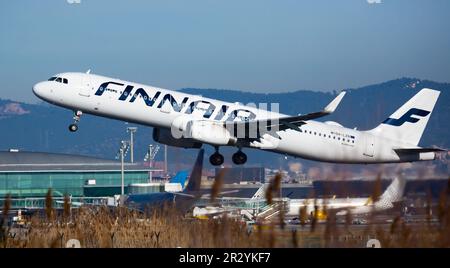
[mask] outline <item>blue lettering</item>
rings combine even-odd
[[[124,84],[113,82],[104,82],[106,83],[102,83],[96,92],[95,95],[100,96],[107,90],[109,89],[107,88],[109,84],[117,85],[121,86],[125,85]]]
[[[171,94],[165,94],[163,98],[159,104],[157,108],[162,108],[165,102],[169,101],[169,102],[171,106],[176,112],[180,112],[187,102],[188,101],[188,97],[185,97],[181,103],[180,105]]]
[[[153,98],[150,98],[146,92],[143,88],[138,88],[131,99],[130,98],[130,102],[134,102],[140,95],[143,98],[146,105],[152,107],[155,102],[161,93],[162,92],[157,91]]]

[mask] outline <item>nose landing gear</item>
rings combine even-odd
[[[240,150],[237,151],[237,152],[232,155],[232,160],[234,164],[239,165],[245,164],[247,160],[247,157],[245,153],[244,153]]]
[[[78,123],[80,120],[82,113],[82,111],[75,111],[74,114],[74,118],[73,116],[74,122],[74,123],[70,125],[69,126],[69,130],[72,132],[76,132],[78,129]]]
[[[70,124],[69,126],[69,130],[72,132],[76,132],[78,129],[78,125],[76,124]]]

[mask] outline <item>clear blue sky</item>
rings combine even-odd
[[[257,92],[284,92],[302,89],[327,90],[357,87],[405,76],[444,82],[450,82],[450,0],[382,0],[382,4],[369,4],[367,0],[313,0],[309,1],[291,0],[282,1],[244,0],[165,0],[157,1],[81,0],[81,4],[68,4],[67,0],[13,1],[1,1],[0,8],[0,97],[30,102],[37,102],[31,91],[31,85],[56,73],[67,71],[85,71],[90,68],[96,73],[172,89],[187,87],[236,89]]]

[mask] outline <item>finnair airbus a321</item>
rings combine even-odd
[[[236,103],[230,103],[202,97],[92,74],[88,73],[63,73],[55,75],[46,81],[37,83],[33,87],[34,94],[45,101],[74,111],[74,123],[69,126],[69,130],[73,132],[77,131],[81,115],[85,113],[122,120],[154,127],[153,138],[158,142],[172,146],[188,148],[199,148],[204,144],[215,146],[216,152],[210,156],[211,165],[222,165],[225,159],[219,152],[219,146],[234,146],[238,150],[232,157],[233,162],[238,165],[246,163],[247,157],[243,148],[256,148],[313,160],[338,163],[388,163],[433,160],[437,151],[443,151],[437,148],[423,148],[418,146],[421,137],[440,93],[439,91],[425,88],[420,91],[378,126],[372,130],[362,131],[346,128],[335,122],[320,122],[312,120],[333,113],[346,93],[342,92],[321,111],[302,115],[290,116]]]

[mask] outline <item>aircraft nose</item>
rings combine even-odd
[[[36,96],[42,98],[45,93],[44,82],[40,82],[36,84],[32,87],[33,92]]]

